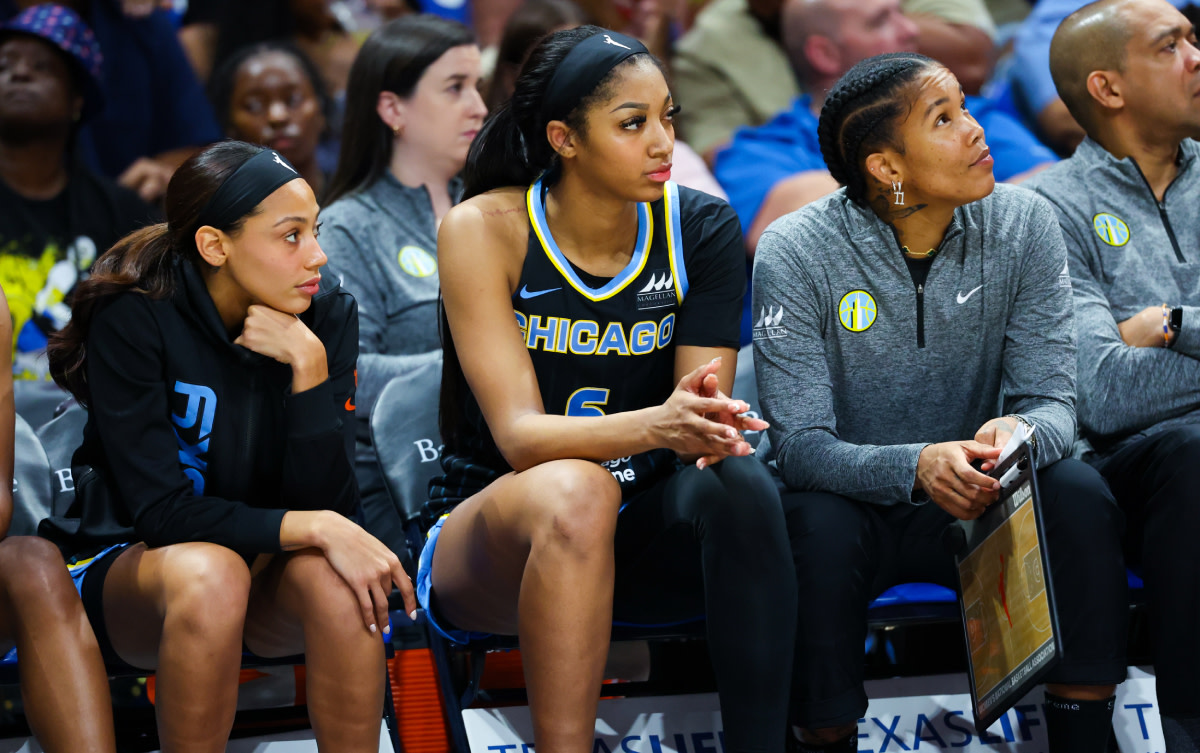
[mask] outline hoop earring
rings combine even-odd
[[[894,205],[900,206],[904,206],[904,195],[902,185],[902,181],[892,181],[891,183],[894,196]]]

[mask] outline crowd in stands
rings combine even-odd
[[[952,522],[977,518],[1001,493],[989,471],[1012,434],[1028,430],[1038,469],[1065,655],[1046,680],[1046,725],[1052,753],[1109,751],[1114,689],[1126,676],[1127,565],[1145,578],[1163,733],[1170,753],[1199,752],[1200,501],[1190,474],[1200,457],[1200,48],[1183,0],[390,0],[0,0],[0,305],[0,334],[13,344],[0,360],[0,482],[13,476],[13,421],[40,427],[68,400],[89,415],[74,461],[75,501],[23,535],[7,536],[13,495],[0,483],[0,647],[49,660],[19,662],[27,718],[45,751],[115,749],[104,665],[156,670],[158,725],[164,751],[221,751],[232,724],[242,650],[267,658],[306,653],[310,718],[322,750],[375,749],[390,592],[453,642],[493,633],[519,634],[538,750],[588,750],[612,620],[655,624],[704,614],[729,751],[853,751],[867,701],[861,664],[867,604],[890,585],[913,580],[956,585],[939,537]],[[441,364],[441,465],[422,516],[425,547],[413,552],[375,456],[369,417],[386,385],[430,364]],[[753,361],[764,421],[730,396],[738,358]],[[743,432],[766,432],[756,458]]]

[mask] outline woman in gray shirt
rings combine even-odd
[[[1125,677],[1126,582],[1118,534],[1122,517],[1102,479],[1089,466],[1066,458],[1075,433],[1074,341],[1065,250],[1056,219],[1046,202],[1029,192],[995,183],[983,131],[967,110],[960,84],[944,66],[919,54],[897,53],[870,58],[851,69],[829,94],[820,117],[819,137],[826,164],[844,188],[773,223],[757,248],[754,276],[756,372],[775,464],[788,492],[783,496],[800,588],[792,717],[804,731],[801,750],[857,750],[856,723],[868,706],[862,683],[867,604],[887,587],[912,580],[956,586],[953,558],[942,549],[941,534],[954,519],[973,520],[998,498],[998,483],[985,474],[1020,423],[1032,431],[1064,652],[1047,679],[1046,719],[1051,751],[1104,751],[1110,733],[1114,686]]]
[[[339,166],[328,188],[327,207],[322,213],[322,246],[329,258],[329,270],[358,301],[360,334],[356,400],[357,434],[356,463],[367,528],[403,556],[405,550],[401,523],[387,497],[366,424],[376,399],[388,382],[427,361],[440,358],[437,312],[439,285],[436,238],[441,218],[461,199],[462,187],[458,174],[487,111],[477,90],[481,57],[472,32],[461,24],[433,16],[419,15],[400,18],[379,28],[366,40],[352,67],[347,90],[346,113]]]

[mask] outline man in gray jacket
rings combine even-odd
[[[1190,475],[1200,463],[1200,225],[1200,147],[1193,139],[1200,137],[1200,56],[1191,22],[1164,0],[1101,0],[1077,11],[1062,22],[1051,44],[1051,71],[1059,94],[1088,135],[1073,156],[1025,184],[1049,199],[1059,215],[1068,252],[1078,343],[1078,416],[1081,434],[1094,448],[1087,457],[1106,478],[1128,517],[1127,544],[1130,562],[1142,566],[1148,592],[1158,695],[1168,751],[1200,751],[1200,695],[1194,680],[1200,672],[1200,545],[1200,491]]]

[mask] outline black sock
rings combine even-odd
[[[1200,753],[1200,717],[1194,716],[1179,716],[1162,714],[1161,721],[1167,753]]]
[[[1045,691],[1045,715],[1049,748],[1049,753],[1105,753],[1109,748],[1109,742],[1112,735],[1112,719],[1116,696],[1103,700],[1081,700],[1062,698]]]

